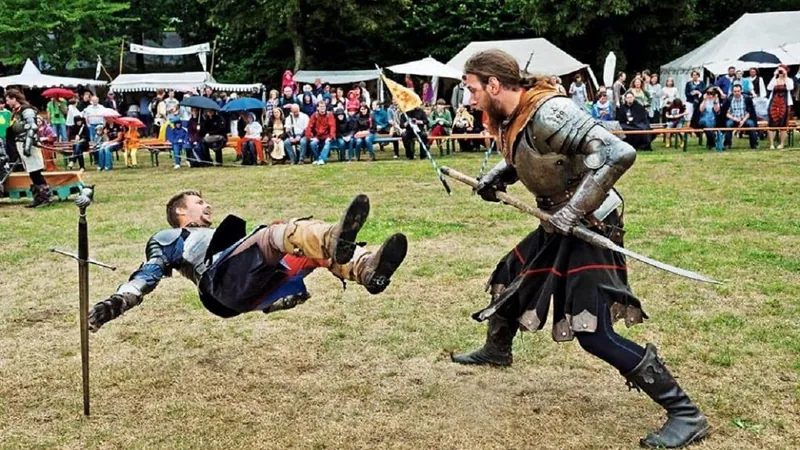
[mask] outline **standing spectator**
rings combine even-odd
[[[301,147],[301,142],[304,137],[306,129],[310,120],[308,116],[300,111],[299,105],[293,104],[290,108],[290,114],[287,115],[284,125],[284,130],[286,134],[286,139],[284,143],[284,149],[289,156],[294,165],[304,163],[299,158]]]
[[[74,118],[73,133],[73,153],[68,166],[69,170],[73,170],[74,162],[77,161],[81,172],[85,171],[85,162],[83,153],[89,151],[89,145],[90,137],[89,128],[82,117],[79,115]]]
[[[561,83],[561,79],[557,76],[555,75],[551,75],[550,78],[550,82],[556,89],[559,94],[563,95],[567,95],[567,91],[566,90]]]
[[[302,112],[310,117],[315,113],[316,109],[315,104],[313,100],[312,94],[308,92],[304,92],[302,96],[302,101],[300,107],[301,112]],[[310,88],[307,84],[306,86]]]
[[[203,93],[202,96],[212,99],[214,98],[214,92],[212,88],[207,86],[203,89]]]
[[[153,122],[158,134],[159,138],[163,138],[161,130],[163,130],[167,122],[167,107],[164,99],[165,95],[165,91],[162,89],[157,90],[155,99],[150,104],[150,108],[153,118]]]
[[[329,113],[324,102],[318,102],[316,111],[309,119],[308,124],[305,130],[305,136],[301,142],[300,161],[304,162],[309,145],[312,155],[312,164],[319,165],[324,165],[330,152],[331,142],[336,136],[336,124],[333,114]],[[320,144],[322,144],[322,148],[320,152]]]
[[[651,123],[657,123],[662,121],[661,113],[661,106],[662,88],[658,80],[658,74],[654,73],[649,76],[649,77],[646,89],[648,95],[650,99],[649,116]]]
[[[190,142],[188,129],[184,127],[182,121],[176,120],[173,127],[168,135],[168,139],[171,143],[174,163],[174,169],[180,169],[181,165],[181,155],[183,150],[187,148],[187,157],[188,155],[188,149],[190,146]]]
[[[463,99],[466,92],[468,92],[466,86],[466,75],[462,75],[461,81],[453,90],[450,103],[453,111],[458,111],[459,107],[463,104]]]
[[[404,78],[404,82],[406,87],[412,91],[415,92],[415,87],[414,82],[410,75],[406,74]]]
[[[286,137],[284,126],[284,121],[283,110],[280,108],[273,108],[272,113],[266,122],[266,134],[268,138],[267,149],[266,149],[270,156],[271,163],[278,161],[283,161],[285,158],[284,141]]]
[[[126,115],[128,117],[137,118],[137,120],[140,116],[140,111],[139,106],[137,102],[132,102],[127,106]]]
[[[182,124],[182,128],[186,129],[188,127],[188,123],[191,117],[191,106],[182,106],[181,107],[179,103],[178,110],[178,117]],[[185,92],[182,100],[186,100],[192,97],[192,92]]]
[[[346,104],[346,110],[348,113],[348,115],[352,115],[357,112],[360,108],[360,104],[357,91],[354,90],[349,92]]]
[[[635,100],[645,108],[645,111],[649,111],[650,103],[649,93],[644,89],[644,84],[641,78],[634,78],[631,84],[629,92],[633,92]]]
[[[418,107],[408,112],[402,116],[400,125],[403,129],[402,139],[406,154],[407,159],[414,160],[414,149],[415,143],[419,138],[421,142],[427,142],[427,136],[425,130],[428,120],[424,110]],[[420,151],[420,159],[428,158],[424,148],[421,144]]]
[[[736,71],[735,67],[732,66],[728,68],[727,75],[719,77],[715,85],[720,88],[721,93],[720,96],[721,100],[725,100],[731,93],[731,91],[735,77]]]
[[[334,110],[340,108],[344,110],[346,105],[343,99],[338,96],[340,95],[336,92],[332,92],[327,103],[330,109]]]
[[[151,101],[150,97],[146,93],[140,97],[139,102],[139,118],[145,126],[145,135],[151,135],[152,119],[152,113],[150,109],[150,105]]]
[[[83,111],[83,117],[85,118],[90,129],[90,139],[94,142],[96,130],[98,125],[104,125],[105,120],[102,114],[104,107],[99,104],[99,98],[96,96],[92,96],[89,105]]]
[[[734,85],[732,88],[732,93],[721,108],[720,115],[726,119],[725,128],[750,128],[749,135],[750,149],[758,149],[758,138],[756,130],[755,132],[756,124],[755,119],[756,115],[752,99],[742,94],[744,93],[741,85]],[[724,148],[730,150],[732,143],[732,131],[725,131]]]
[[[289,92],[293,97],[297,95],[299,91],[299,86],[295,81],[291,70],[286,70],[283,75],[281,88],[282,92],[286,93],[287,86],[290,89]]]
[[[68,135],[68,139],[72,139],[75,123],[75,118],[81,116],[81,112],[77,109],[77,98],[73,97],[68,102],[68,106],[67,115],[65,121],[67,128]],[[88,127],[87,132],[88,134]]]
[[[329,104],[330,104],[331,91],[331,87],[328,83],[324,84],[324,85],[320,94],[322,101],[326,101],[328,105]]]
[[[635,95],[631,90],[624,94],[624,99],[623,103],[617,111],[617,118],[623,130],[629,130],[633,131],[642,130],[649,130],[650,126],[647,115],[647,110],[635,99]],[[629,135],[625,137],[625,141],[638,150],[651,150],[651,137],[646,135]]]
[[[188,162],[190,167],[202,167],[210,165],[211,160],[210,155],[205,153],[205,149],[202,143],[206,135],[202,134],[204,130],[201,126],[201,117],[198,108],[191,108],[191,116],[187,130],[189,142],[188,148],[186,154]],[[189,151],[189,150],[191,150],[191,157]]]
[[[223,165],[223,159],[222,150],[226,141],[228,127],[223,117],[213,110],[205,110],[205,116],[201,124],[201,134],[204,135],[203,141],[204,153],[210,156],[212,149],[214,152],[216,165]]]
[[[793,104],[793,99],[791,94],[794,88],[794,80],[788,76],[788,67],[784,65],[780,65],[774,72],[774,76],[767,86],[767,90],[770,91],[769,116],[769,127],[786,127],[788,123],[789,112]],[[787,136],[787,130],[780,130],[780,143],[777,148],[782,149],[784,148]],[[775,149],[775,131],[768,131],[768,138],[770,145],[770,149]]]
[[[305,98],[305,95],[309,95],[311,99],[313,105],[315,106],[318,101],[317,96],[314,92],[314,90],[311,85],[307,84],[305,84],[304,86],[303,84],[301,98]],[[301,109],[302,111],[302,106]]]
[[[280,109],[280,105],[279,94],[277,90],[273,89],[269,93],[269,97],[266,102],[265,115],[265,122],[272,119],[273,115],[272,111],[276,108]]]
[[[697,71],[692,71],[691,75],[692,79],[686,83],[685,90],[685,95],[687,102],[694,104],[695,106],[699,106],[700,102],[704,100],[705,83],[700,78],[700,73]]]
[[[263,148],[262,137],[263,127],[256,120],[255,113],[248,113],[245,120],[246,120],[245,133],[243,140],[244,144],[244,151],[248,152],[248,147],[253,146],[255,150],[253,153],[257,155],[258,164],[262,165],[266,165],[266,163]]]
[[[324,87],[321,78],[316,78],[314,82],[313,94],[321,98],[321,97],[324,91]]]
[[[216,101],[219,107],[222,108],[229,102],[228,94],[225,92],[221,92],[218,97]]]
[[[453,134],[468,134],[473,132],[474,128],[474,118],[469,111],[464,105],[459,105],[456,111],[457,111],[455,118],[453,120]],[[461,139],[457,141],[462,152],[473,151],[473,141],[470,139]]]
[[[106,108],[112,109],[116,111],[119,111],[119,105],[115,97],[115,96],[114,92],[108,92],[107,97],[103,104]]]
[[[373,145],[375,136],[374,123],[371,118],[369,105],[365,103],[360,106],[359,112],[355,115],[355,130],[353,147],[355,150],[357,160],[360,160],[361,148],[366,149],[370,155],[370,161],[375,161],[374,147]]]
[[[666,127],[669,129],[674,129],[683,128],[687,114],[685,106],[681,100],[676,97],[671,102],[666,105],[665,109]],[[683,137],[679,132],[674,134],[670,134],[665,144],[666,148],[670,148],[670,143],[673,141],[672,136],[677,136],[677,140],[679,140],[681,148],[685,148],[685,144]]]
[[[91,104],[92,95],[91,91],[87,90],[83,92],[81,99],[78,104],[78,108],[81,112]]]
[[[626,74],[623,72],[619,72],[617,78],[612,87],[613,95],[612,101],[617,110],[623,102],[622,95],[625,91]]]
[[[64,142],[68,141],[66,122],[66,118],[68,111],[68,106],[66,101],[61,98],[51,98],[47,105],[47,111],[50,123],[57,137],[59,142]]]
[[[699,104],[698,111],[698,123],[701,128],[715,128],[717,125],[717,120],[721,109],[718,91],[715,87],[710,87],[705,91],[704,100]],[[717,133],[706,130],[707,146],[708,150],[716,147],[718,151],[723,151],[723,142],[717,138]]]
[[[348,117],[343,108],[337,108],[334,113],[336,124],[336,145],[339,150],[339,160],[342,161],[346,159],[348,163],[351,161],[354,154],[354,143],[353,136],[355,133],[355,121]]]
[[[434,92],[429,82],[424,82],[422,90],[422,98],[424,105],[433,105]]]
[[[291,87],[285,86],[283,89],[283,94],[280,99],[279,105],[284,111],[285,115],[289,116],[292,109],[292,105],[298,104],[298,101],[296,97],[293,93]]]
[[[588,98],[586,86],[583,82],[582,77],[579,73],[574,76],[574,80],[571,84],[569,90],[569,95],[572,99],[575,104],[582,110],[586,110],[586,105]]]
[[[359,99],[362,104],[371,105],[371,99],[370,94],[366,86],[366,82],[362,81],[358,83]]]
[[[90,152],[90,163],[92,158],[94,158],[94,160],[98,166],[97,171],[103,170],[100,165],[101,159],[101,155],[100,150],[102,146],[105,141],[105,129],[104,122],[96,126],[89,126],[91,132],[94,136],[90,139],[94,149]]]
[[[749,78],[743,78],[743,70],[736,70],[735,77],[733,81],[733,86],[737,85],[742,86],[742,92],[744,96],[752,97],[753,93],[753,87],[751,82]]]
[[[758,74],[758,69],[754,68],[749,68],[749,79],[752,86],[752,92],[754,97],[767,97],[767,90],[765,86],[764,80]]]
[[[401,121],[400,112],[397,106],[396,101],[393,100],[391,105],[387,110],[389,117],[389,123],[392,129],[391,136],[394,137],[402,137],[403,133],[403,129],[400,125]],[[394,159],[399,159],[399,145],[397,141],[393,141],[394,151]]]
[[[436,105],[429,118],[429,125],[431,130],[429,136],[429,148],[435,140],[434,137],[442,136],[446,136],[450,134],[450,129],[452,126],[452,117],[449,110],[446,109],[446,103],[442,98],[436,101]],[[441,145],[440,140],[438,145]]]
[[[137,154],[139,147],[139,136],[138,129],[134,126],[128,126],[124,133],[124,143],[123,147],[124,155],[124,160],[127,168],[134,168],[138,167]]]
[[[678,91],[676,87],[675,88],[674,78],[668,77],[664,86],[661,92],[661,96],[660,103],[662,106],[662,112],[665,112],[670,106],[677,97],[678,99]]]
[[[611,103],[608,99],[607,91],[602,91],[604,92],[600,92],[598,101],[594,105],[592,109],[592,116],[596,119],[602,121],[609,121],[614,120],[614,110],[612,107]]]
[[[40,116],[37,116],[36,121],[38,128],[37,132],[38,136],[38,141],[42,149],[43,157],[45,165],[45,171],[49,172],[53,172],[57,170],[55,163],[56,152],[53,150],[53,145],[56,141],[58,137],[53,129],[45,119]]]

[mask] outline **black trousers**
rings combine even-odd
[[[409,130],[406,130],[402,138],[402,139],[406,154],[406,158],[413,160],[415,152],[415,145],[417,142],[417,138],[413,131]],[[428,139],[426,134],[420,130],[419,136],[423,142],[427,142]],[[420,150],[420,159],[424,159],[428,157],[427,156],[423,147],[421,145]]]
[[[214,143],[203,142],[203,146],[205,151],[204,153],[210,158],[210,153],[212,149],[215,154],[215,161],[217,165],[223,165],[223,158],[222,151],[225,141],[221,141],[219,142],[212,142]]]
[[[613,366],[623,375],[632,371],[641,361],[645,353],[645,349],[637,344],[621,336],[614,331],[610,317],[610,312],[608,307],[604,305],[598,305],[598,326],[594,333],[575,333],[576,338],[583,349]]]

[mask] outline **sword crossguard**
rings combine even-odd
[[[73,253],[62,251],[51,247],[50,252],[56,253],[65,256],[70,257],[74,259],[79,262],[84,262],[114,271],[117,269],[116,266],[109,265],[92,259],[83,260],[77,255]]]

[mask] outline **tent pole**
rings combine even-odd
[[[215,60],[215,55],[217,44],[217,39],[215,39],[214,42],[212,50],[212,54],[210,70],[210,75],[213,76]]]
[[[124,43],[125,45],[124,39],[121,40],[120,49],[120,54],[119,71],[119,75],[123,74],[122,73],[123,67]]]

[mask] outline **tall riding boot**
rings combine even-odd
[[[660,430],[648,434],[644,439],[639,441],[642,446],[650,448],[681,448],[704,438],[709,434],[710,428],[706,418],[682,389],[658,356],[656,347],[648,343],[645,355],[640,363],[629,373],[625,375],[629,388],[636,388],[644,392],[667,411],[667,420]]]
[[[327,223],[306,219],[293,219],[287,222],[282,244],[284,253],[306,256],[311,259],[332,259],[334,263],[345,264],[352,259],[356,246],[355,238],[368,217],[370,207],[367,195],[360,194],[353,199],[338,223],[332,225]]]
[[[394,273],[402,263],[407,253],[407,239],[405,235],[398,233],[389,237],[376,252],[372,253],[360,247],[356,248],[352,260],[346,264],[331,264],[330,271],[336,276],[344,280],[355,281],[365,287],[370,294],[377,294],[383,292],[388,286]]]
[[[54,203],[51,198],[52,197],[52,193],[49,187],[50,186],[46,184],[39,186],[39,194],[40,198],[37,207],[43,207],[50,206]]]
[[[465,354],[451,355],[451,360],[456,363],[472,365],[482,365],[509,366],[513,363],[512,348],[513,339],[519,327],[518,321],[511,321],[496,314],[490,317],[487,322],[487,334],[486,341],[483,347],[471,353]],[[492,305],[497,299],[504,288],[500,285],[496,285],[492,287]]]

